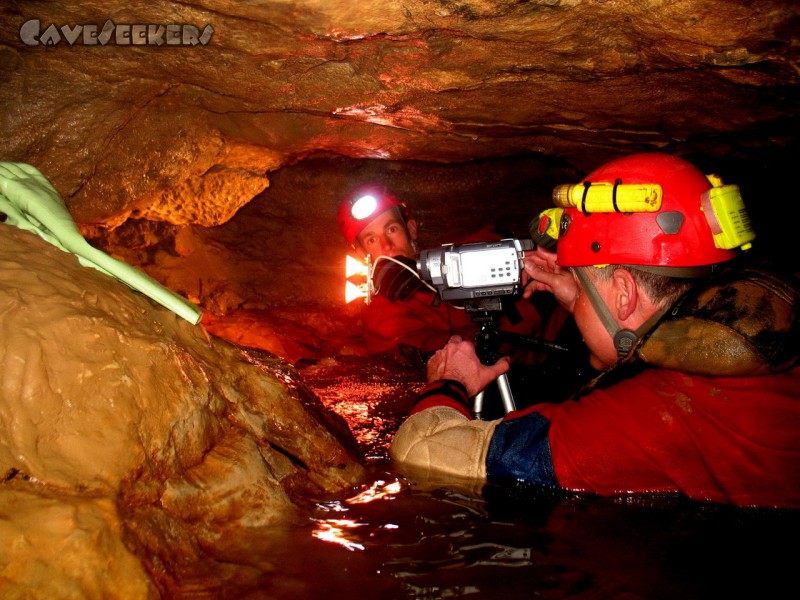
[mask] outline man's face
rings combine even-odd
[[[590,352],[590,365],[597,370],[605,370],[617,361],[618,356],[611,337],[598,316],[579,280],[576,276],[573,268],[573,277],[575,277],[578,288],[578,294],[573,309],[573,315],[577,326]],[[611,293],[612,289],[610,281],[601,281],[589,274],[599,294],[608,307],[613,298]]]
[[[358,235],[356,239],[356,245],[365,255],[369,254],[374,258],[381,256],[415,258],[415,247],[414,243],[417,237],[417,226],[414,220],[410,219],[405,224],[397,207],[393,207],[375,217]]]

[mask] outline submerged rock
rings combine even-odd
[[[0,471],[4,476],[0,522],[0,596],[24,596],[33,587],[39,596],[125,598],[156,597],[168,590],[182,564],[197,563],[222,540],[229,540],[239,531],[302,522],[306,505],[314,499],[362,482],[365,472],[353,439],[343,420],[323,407],[290,366],[272,354],[230,344],[185,321],[114,279],[79,265],[77,259],[27,232],[0,224],[0,363],[3,373],[0,395]]]

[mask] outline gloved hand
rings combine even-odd
[[[424,285],[416,273],[416,262],[412,259],[404,257],[394,257],[394,260],[382,259],[377,262],[373,274],[373,281],[377,294],[385,297],[391,301],[406,300]],[[409,266],[409,270],[393,261],[395,260]]]

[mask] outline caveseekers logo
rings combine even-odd
[[[117,24],[109,19],[103,24],[102,28],[95,24],[73,25],[63,25],[59,27],[52,23],[42,31],[40,19],[31,19],[22,24],[19,32],[21,41],[28,46],[55,46],[62,43],[70,45],[103,46],[110,44],[121,46],[185,46],[208,45],[215,30],[211,25],[206,25],[202,31],[197,27],[189,24]]]

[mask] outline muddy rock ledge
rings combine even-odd
[[[0,223],[0,366],[3,372],[0,399],[0,465],[4,479],[0,491],[0,597],[126,598],[157,598],[184,578],[209,577],[203,566],[233,536],[259,528],[298,523],[304,518],[304,506],[314,498],[358,484],[365,475],[347,426],[298,381],[293,369],[272,355],[239,347],[207,334],[114,279],[78,264],[76,257],[49,245],[34,235]]]

